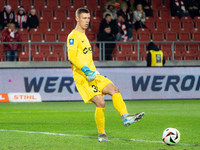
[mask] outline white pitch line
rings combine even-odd
[[[15,130],[0,129],[0,132],[14,132],[23,133],[36,134],[51,135],[64,136],[71,137],[75,136],[73,137],[78,137],[93,138],[97,138],[97,136],[80,135],[76,134],[72,135],[74,134],[69,134],[57,133],[45,132],[31,131]],[[163,143],[162,141],[158,141],[142,140],[133,139],[119,138],[110,138],[113,139],[123,140],[134,141],[139,142],[154,143]],[[179,143],[179,145],[193,146],[197,145],[195,144]]]
[[[4,114],[15,113],[50,113],[48,112],[52,113],[51,112],[55,113],[66,112],[75,112],[73,111],[17,111],[15,112],[0,112],[0,114]],[[96,110],[81,110],[79,111],[75,111],[78,112],[93,112]]]

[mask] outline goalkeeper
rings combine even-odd
[[[84,102],[86,103],[90,102],[96,104],[95,119],[99,135],[98,137],[98,141],[110,141],[106,135],[105,130],[105,119],[104,115],[105,107],[105,102],[103,97],[107,94],[111,95],[112,97],[113,104],[115,108],[119,113],[125,126],[129,126],[131,124],[140,120],[144,116],[144,112],[138,113],[134,115],[128,114],[126,106],[123,100],[118,88],[114,86],[114,84],[107,78],[99,74],[93,62],[92,55],[92,51],[91,46],[85,34],[85,30],[89,27],[90,15],[89,10],[84,8],[80,8],[76,10],[76,19],[77,23],[75,28],[69,35],[67,40],[68,54],[68,58],[71,63],[74,79],[77,88]]]

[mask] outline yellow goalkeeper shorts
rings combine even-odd
[[[107,78],[101,75],[97,75],[95,79],[92,82],[88,82],[86,78],[82,77],[76,78],[75,81],[76,86],[78,91],[82,98],[85,103],[92,102],[91,100],[94,96],[99,95],[105,96],[102,92],[102,91],[104,88],[105,87],[110,83],[112,83],[112,81],[111,81]]]

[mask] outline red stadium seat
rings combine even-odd
[[[163,30],[159,30],[155,28],[151,30],[152,38],[153,41],[163,41],[164,39],[164,37]]]
[[[76,9],[82,7],[86,6],[85,5],[85,4],[84,0],[78,0],[80,1],[74,0],[72,0],[72,5],[70,5],[74,7],[70,7]]]
[[[74,22],[66,22],[64,23],[64,27],[67,31],[71,32],[75,27],[75,26]]]
[[[166,56],[168,60],[171,59],[172,55],[172,47],[171,49],[172,44],[168,43],[161,43],[161,49],[163,52],[164,56]]]
[[[57,38],[56,34],[52,33],[47,33],[43,36],[45,37],[45,42],[56,42],[57,40]]]
[[[123,51],[123,53],[129,54],[128,53],[130,52],[128,51],[133,51],[133,46],[135,45],[128,43],[119,43],[118,46],[118,50]]]
[[[51,50],[51,46],[48,44],[40,44],[39,47],[39,52],[45,54],[49,54]]]
[[[42,30],[49,28],[49,26],[47,22],[40,22],[39,25],[39,29],[43,29]]]
[[[29,52],[22,52],[18,54],[18,61],[29,61]]]
[[[190,17],[183,17],[181,18],[182,26],[183,28],[189,32],[194,26],[193,23],[193,19]]]
[[[43,41],[43,37],[42,34],[39,34],[35,33],[37,34],[32,34],[31,37],[31,41],[34,42],[42,42]]]
[[[196,56],[194,52],[192,51],[184,51],[182,54],[184,60],[196,60]]]
[[[150,39],[150,34],[148,29],[144,28],[141,28],[137,30],[138,38],[138,40],[143,41],[149,41]]]
[[[69,18],[75,18],[75,14],[76,10],[69,10],[67,14]]]
[[[161,5],[161,0],[152,0],[151,2],[152,6],[153,6],[157,7]]]
[[[177,30],[180,28],[181,28],[181,26],[180,21],[178,17],[172,17],[168,19],[169,24],[169,28]]]
[[[189,32],[188,34],[188,31],[183,28],[180,28],[178,31],[179,36],[179,40],[182,41],[191,41],[191,36]]]
[[[53,11],[51,10],[43,10],[41,11],[41,15],[45,21],[46,18],[47,19],[53,18]]]
[[[194,20],[195,28],[200,28],[200,16],[196,16],[193,20]]]
[[[12,8],[15,7],[19,8],[20,6],[19,1],[17,0],[4,0],[8,2],[5,4],[10,5],[11,5]]]
[[[52,45],[52,50],[55,52],[59,54],[62,54],[64,52],[64,48],[62,44],[55,44],[57,45]]]
[[[154,21],[156,21],[156,28],[158,29],[162,29],[163,30],[167,28],[168,28],[168,26],[166,20],[166,19],[160,17]]]
[[[94,22],[91,24],[91,28],[93,32],[98,33],[99,32],[100,22]]]
[[[63,18],[66,18],[66,11],[64,10],[57,10],[55,11],[55,15],[54,19],[59,20],[63,20]]]
[[[54,7],[58,7],[59,5],[59,0],[47,0],[47,6],[50,6],[52,9]]]
[[[166,41],[177,41],[178,40],[176,32],[174,32],[170,30],[165,30],[165,35]]]
[[[182,53],[184,51],[186,51],[186,45],[182,43],[175,43],[174,46],[174,50],[177,51],[181,52]]]
[[[94,15],[97,17],[103,18],[103,11],[101,10],[96,10],[95,12],[94,10]]]
[[[6,4],[5,0],[0,0],[1,5],[4,7]],[[3,9],[2,8],[2,10],[3,10]]]
[[[95,61],[99,61],[99,54],[97,53],[93,53],[93,60]]]
[[[196,52],[196,59],[199,60],[200,60],[200,50]]]
[[[59,57],[57,53],[55,52],[51,52],[46,56],[46,60],[49,61],[59,61]]]
[[[162,4],[158,6],[157,7],[156,9],[160,11],[163,10],[170,10],[165,6],[167,5],[162,5]]]
[[[32,55],[32,61],[45,61],[45,57],[43,56],[38,55],[34,55],[33,57]]]
[[[164,56],[165,60],[170,60],[170,57],[167,51],[162,51]]]
[[[60,6],[66,9],[67,7],[69,10],[72,4],[72,1],[71,3],[72,0],[60,0]],[[70,7],[69,8],[69,6],[70,6]]]
[[[31,53],[37,51],[38,51],[38,47],[34,44],[31,44],[30,51],[31,49]],[[25,44],[25,49],[24,50],[25,52],[29,52],[29,45],[27,44]]]
[[[199,49],[199,44],[197,43],[188,43],[188,51],[190,51],[197,52]]]
[[[135,61],[139,60],[138,59],[138,55],[137,51],[132,51],[128,53],[128,55],[130,58],[130,60]]]
[[[139,50],[140,58],[138,59],[142,60],[145,54],[146,56],[147,53],[146,48],[148,44],[140,44],[139,46]],[[135,46],[134,47],[134,51],[138,53],[138,44],[134,44]]]
[[[182,60],[182,55],[180,51],[174,51],[174,59],[177,60]]]
[[[146,27],[150,30],[155,28],[154,22],[145,22]]]
[[[48,61],[59,61],[59,57],[58,56],[48,55],[46,57],[47,62]]]
[[[86,4],[85,2],[86,6],[84,7],[90,10],[96,10],[101,8],[100,5],[98,5],[96,0],[85,0]]]
[[[62,33],[58,34],[58,41],[61,42],[66,42],[67,40],[68,34],[66,33]]]
[[[55,30],[60,30],[62,27],[62,23],[60,22],[51,22],[50,25],[51,28]]]
[[[29,34],[20,34],[20,36],[22,40],[22,42],[28,42],[29,40]]]
[[[191,31],[193,41],[200,41],[200,29],[196,28],[193,28]]]
[[[87,37],[89,41],[96,41],[97,40],[95,34],[96,33],[91,33],[87,34]]]
[[[160,17],[168,19],[170,16],[170,11],[168,10],[160,10]],[[162,6],[164,6],[163,4]]]
[[[158,18],[158,14],[157,10],[153,10],[153,17],[154,19]]]
[[[39,7],[43,6],[43,8],[46,4],[45,5],[45,0],[33,0],[33,5],[36,6],[41,6]]]
[[[99,48],[97,47],[96,43],[91,43],[92,51],[95,52],[99,52]]]
[[[20,4],[25,7],[25,8],[33,5],[31,0],[19,0],[21,1]]]
[[[115,51],[113,55],[114,59],[118,61],[124,61],[128,60],[127,54],[122,51]]]
[[[91,17],[90,20],[90,22],[101,22],[102,19],[99,17]]]

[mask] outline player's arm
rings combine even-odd
[[[76,42],[75,39],[71,38],[70,38],[68,42],[68,55],[69,61],[73,64],[78,68],[83,71],[85,75],[86,75],[89,82],[93,81],[96,77],[96,75],[95,71],[91,71],[89,67],[88,67],[82,62],[77,58],[78,43],[78,39]]]

